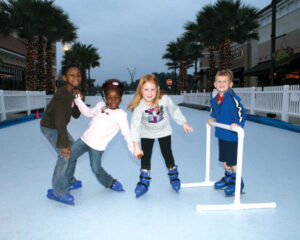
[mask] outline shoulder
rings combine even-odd
[[[70,95],[70,93],[66,90],[67,89],[63,86],[59,88],[56,92],[54,96],[54,98],[62,99],[64,98],[68,98]]]
[[[101,102],[98,102],[96,106],[97,108],[101,108],[105,106],[106,105],[103,101],[99,101]]]
[[[166,94],[164,95],[159,99],[159,103],[162,104],[167,103],[165,102],[171,101],[171,98],[167,95]]]

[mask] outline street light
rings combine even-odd
[[[71,49],[69,45],[68,44],[64,44],[62,48],[65,52],[70,50]]]

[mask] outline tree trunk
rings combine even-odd
[[[225,39],[224,46],[224,68],[227,69],[232,69],[232,47],[231,40],[229,39]]]
[[[213,84],[215,79],[216,69],[216,60],[214,52],[215,50],[214,46],[209,46],[209,53],[210,51],[209,60],[209,77],[208,82],[207,91],[210,92],[213,90],[214,86]]]
[[[187,70],[186,61],[180,61],[179,72],[178,86],[178,90],[181,92],[186,90],[187,78]]]
[[[46,93],[49,94],[53,94],[54,92],[55,76],[53,73],[52,67],[54,62],[54,52],[51,46],[48,46],[46,52]]]
[[[31,91],[35,90],[36,80],[35,70],[34,65],[35,59],[34,48],[34,44],[32,40],[28,40],[26,44],[27,53],[26,54],[26,72],[25,89],[29,91]]]
[[[85,97],[87,93],[87,82],[86,69],[82,69],[81,71],[82,73],[82,78],[81,87],[81,91]]]
[[[218,66],[219,70],[221,70],[225,69],[225,55],[224,42],[222,41],[219,46],[219,62]]]
[[[39,36],[37,43],[37,49],[38,51],[37,56],[36,75],[37,79],[37,83],[36,90],[41,91],[47,90],[46,89],[45,62],[45,41],[43,36]]]

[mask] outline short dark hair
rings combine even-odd
[[[81,72],[80,68],[76,65],[74,64],[68,64],[70,65],[66,65],[62,67],[62,75],[66,75],[69,70],[69,69],[74,68],[80,69],[78,70]]]

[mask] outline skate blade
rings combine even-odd
[[[47,195],[47,198],[56,202],[60,203],[64,205],[74,206],[75,205],[74,201],[73,203],[70,203],[59,201],[58,200],[51,197]]]

